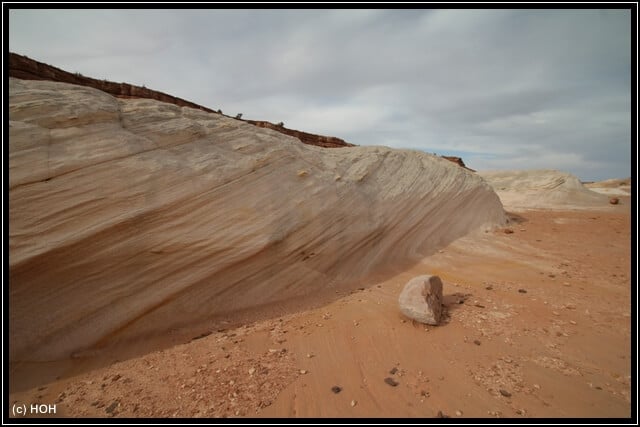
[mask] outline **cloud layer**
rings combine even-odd
[[[359,145],[381,145],[463,156],[469,166],[476,169],[553,168],[572,172],[585,181],[630,176],[631,152],[631,58],[630,11],[620,10],[169,10],[10,10],[9,50],[72,71],[95,77],[138,84],[175,95],[230,114],[243,113],[243,117],[284,123],[288,127],[342,138]]]

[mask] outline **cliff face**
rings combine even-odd
[[[419,259],[474,229],[505,220],[499,198],[481,178],[445,160],[429,154],[378,147],[345,147],[336,151],[299,143],[298,139],[217,114],[150,99],[118,98],[90,87],[57,82],[9,78],[9,235],[10,361],[60,359],[110,345],[167,333],[173,328],[253,310],[334,291],[401,263]]]

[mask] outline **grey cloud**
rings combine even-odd
[[[465,153],[465,160],[471,167],[525,165],[546,162],[590,180],[630,174],[630,11],[620,10],[143,10],[11,10],[9,49],[60,67],[96,77],[141,84],[233,114],[243,112],[245,117],[278,121],[299,129],[341,137],[357,144],[374,144],[421,149],[428,151]]]

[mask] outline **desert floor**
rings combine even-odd
[[[503,229],[467,236],[408,268],[369,281],[359,289],[318,296],[322,306],[236,327],[185,331],[153,341],[131,344],[98,357],[51,364],[12,365],[10,405],[56,404],[56,416],[125,417],[436,417],[439,413],[453,417],[630,417],[631,409],[630,199],[622,196],[622,204],[599,210],[554,211],[530,210],[511,214],[510,234]],[[416,324],[400,315],[396,299],[407,280],[422,274],[438,274],[443,280],[447,315],[444,324],[435,327]]]

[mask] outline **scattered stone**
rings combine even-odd
[[[477,340],[472,341],[475,342],[473,343],[479,346],[480,344],[481,346],[481,341],[476,339]]]
[[[397,373],[398,371],[397,367],[394,367],[389,371],[390,375],[391,373],[392,375]]]
[[[350,404],[353,408],[354,407],[357,405],[357,401],[356,400],[352,400]]]
[[[121,377],[121,375],[120,374],[116,374],[112,379],[112,382],[114,382],[120,379]]]
[[[114,414],[115,411],[119,404],[119,401],[115,400],[117,401],[112,402],[106,409],[105,407],[105,412],[109,414]]]
[[[600,386],[596,386],[595,389],[600,390],[602,390],[602,387]]]
[[[459,417],[463,415],[462,411],[458,410],[456,410],[455,414]]]
[[[512,395],[511,393],[503,389],[500,389],[499,391],[502,396],[507,397],[511,397]]]
[[[331,389],[333,393],[337,394],[341,392],[342,390],[342,388],[338,386],[333,386]]]
[[[485,306],[481,304],[477,303],[473,305],[475,305],[475,307],[481,308],[485,308]]]
[[[615,197],[611,197],[613,198],[610,198],[609,203],[613,205],[615,205],[619,203],[619,198]]]
[[[305,356],[308,358],[311,358],[315,356],[309,353]]]
[[[528,292],[524,289],[522,288],[517,290],[519,291],[517,292],[522,293],[526,293]]]
[[[393,387],[395,387],[400,384],[392,378],[390,377],[386,377],[384,380],[385,383]]]
[[[256,369],[253,367],[248,370],[249,375],[253,375],[255,373]]]
[[[442,316],[442,280],[437,276],[422,275],[411,279],[405,286],[399,297],[399,304],[401,312],[408,317],[422,323],[433,325],[438,325]]]
[[[197,336],[192,338],[192,341],[204,338],[212,334],[212,331],[207,331],[209,332],[204,332]]]
[[[502,231],[506,234],[510,234],[514,233],[513,229],[509,228],[506,228]]]
[[[441,411],[438,411],[436,418],[449,418],[451,417],[445,414]]]
[[[578,323],[572,320],[570,320],[569,323],[573,325],[575,325]]]
[[[485,288],[487,290],[491,290],[494,288],[490,285]]]

